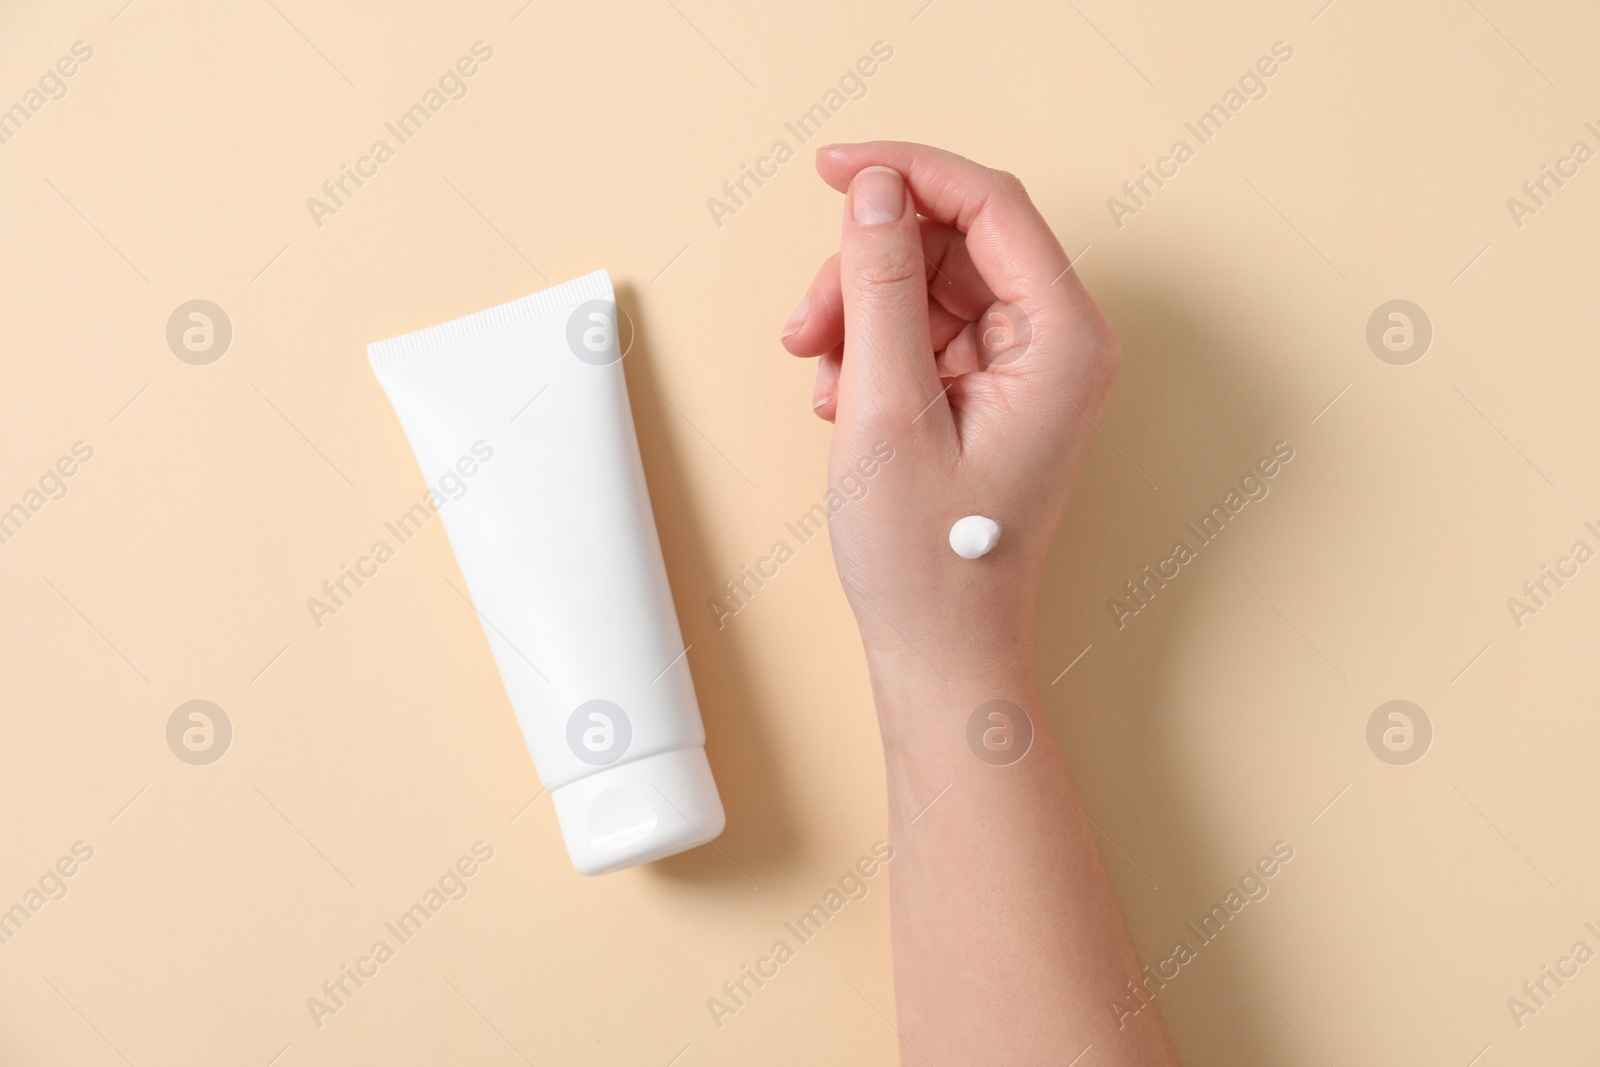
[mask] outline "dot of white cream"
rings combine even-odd
[[[961,518],[950,528],[949,541],[951,548],[960,556],[966,559],[977,559],[995,548],[1000,538],[1001,528],[997,522],[981,515],[972,515]]]

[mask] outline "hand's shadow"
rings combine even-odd
[[[1271,848],[1267,839],[1246,856],[1221,848],[1221,837],[1206,816],[1209,805],[1173,725],[1184,713],[1183,693],[1174,691],[1186,648],[1198,643],[1209,623],[1196,609],[1221,582],[1241,583],[1239,556],[1228,546],[1242,535],[1226,529],[1172,580],[1120,628],[1108,602],[1115,596],[1134,606],[1123,582],[1140,579],[1143,566],[1168,558],[1177,539],[1198,543],[1184,524],[1203,515],[1275,441],[1293,433],[1264,419],[1242,353],[1263,343],[1175,292],[1148,292],[1131,280],[1101,278],[1093,293],[1123,343],[1123,367],[1046,569],[1039,607],[1039,671],[1046,707],[1083,799],[1142,962],[1153,967],[1182,939],[1197,954],[1154,998],[1185,1061],[1248,1065],[1286,1062],[1304,1054],[1278,1033],[1253,1033],[1236,1025],[1247,1011],[1253,921],[1292,880],[1292,866],[1275,878],[1265,902],[1247,905],[1211,944],[1202,944],[1185,923],[1198,920],[1237,883],[1248,863]],[[1271,521],[1272,495],[1236,516],[1245,528]],[[1272,483],[1274,490],[1297,472],[1289,466]],[[1206,732],[1228,732],[1235,724],[1216,721]],[[1297,844],[1292,826],[1277,835]]]

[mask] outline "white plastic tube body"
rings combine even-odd
[[[618,344],[617,316],[610,276],[601,271],[477,314],[369,346],[369,356],[427,479],[456,467],[479,441],[494,451],[492,461],[473,465],[468,491],[439,512],[538,772],[552,798],[574,867],[586,874],[606,873],[704,844],[722,831],[725,816],[704,754],[704,733],[648,497]]]

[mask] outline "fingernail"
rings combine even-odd
[[[900,173],[888,167],[872,166],[858,173],[851,185],[853,218],[860,225],[877,225],[897,221],[904,212],[904,183]]]
[[[783,330],[782,337],[787,338],[800,330],[808,318],[810,306],[810,297],[808,292],[790,316]]]

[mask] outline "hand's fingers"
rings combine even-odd
[[[937,353],[943,351],[947,345],[971,324],[966,319],[952,313],[936,302],[930,302],[929,313],[930,338],[933,350]]]
[[[930,304],[930,323],[936,351],[961,328],[946,330],[948,320],[954,316],[961,324],[975,319],[996,300],[967,254],[964,234],[950,226],[930,219],[920,219],[928,289],[935,302]],[[823,264],[785,328],[782,341],[787,350],[798,356],[818,356],[840,344],[845,336],[837,253]]]
[[[941,351],[940,369],[943,374],[966,374],[981,370],[1005,370],[1013,365],[1025,367],[1023,361],[1034,340],[1031,321],[1019,311],[1018,306],[997,303],[983,310],[974,321],[962,323],[960,330],[948,339]],[[1102,323],[1097,314],[1084,321],[1090,329]]]
[[[996,302],[996,296],[972,260],[967,248],[966,235],[951,225],[931,218],[920,219],[924,252],[927,259],[927,281],[930,294],[942,307],[965,321],[975,320],[983,310]]]
[[[1055,302],[1049,298],[1067,296],[1070,307],[1091,303],[1074,275],[1062,276],[1070,261],[1017,178],[940,149],[904,142],[880,141],[826,146],[817,152],[817,168],[822,177],[835,188],[843,190],[864,167],[890,167],[904,175],[919,212],[966,233],[966,249],[980,274],[1000,300],[1010,303],[1025,303],[1029,311]]]
[[[840,289],[839,256],[836,252],[822,265],[801,302],[786,325],[782,341],[787,350],[797,356],[816,356],[825,354],[843,342],[843,307]]]
[[[911,196],[901,175],[888,167],[869,167],[856,174],[847,193],[842,228],[840,271],[845,323],[845,353],[840,375],[839,415],[851,425],[866,420],[904,421],[906,426],[939,392],[928,319],[928,296],[920,229]]]
[[[981,369],[973,336],[979,325],[948,311],[938,302],[929,302],[929,325],[931,344],[938,357],[936,364],[942,377]],[[829,319],[815,319],[806,323],[803,329],[784,337],[784,343],[794,355],[806,357],[822,356],[832,359],[834,366],[827,372],[819,368],[819,390],[826,383],[828,400],[836,390],[843,343],[843,310]],[[831,268],[834,302],[838,299],[838,275],[835,255],[823,269]],[[824,394],[816,391],[813,402],[820,402]],[[814,298],[808,297],[814,306],[819,302]],[[831,406],[827,418],[832,419]],[[819,275],[818,285],[823,284]]]
[[[981,324],[968,322],[948,341],[940,353],[939,372],[943,375],[955,377],[984,369],[983,356],[979,342]]]
[[[842,357],[842,347],[828,352],[819,360],[813,394],[813,410],[820,418],[832,423],[836,417],[837,395]]]
[[[813,409],[819,417],[831,423],[835,418],[844,329],[837,254],[824,264],[799,311],[810,311],[809,315],[795,317],[801,320],[799,327],[782,339],[792,354],[802,356],[821,355],[813,393]],[[941,378],[980,369],[970,336],[977,325],[948,310],[939,302],[930,300],[928,313],[931,345],[937,354],[936,367]]]

